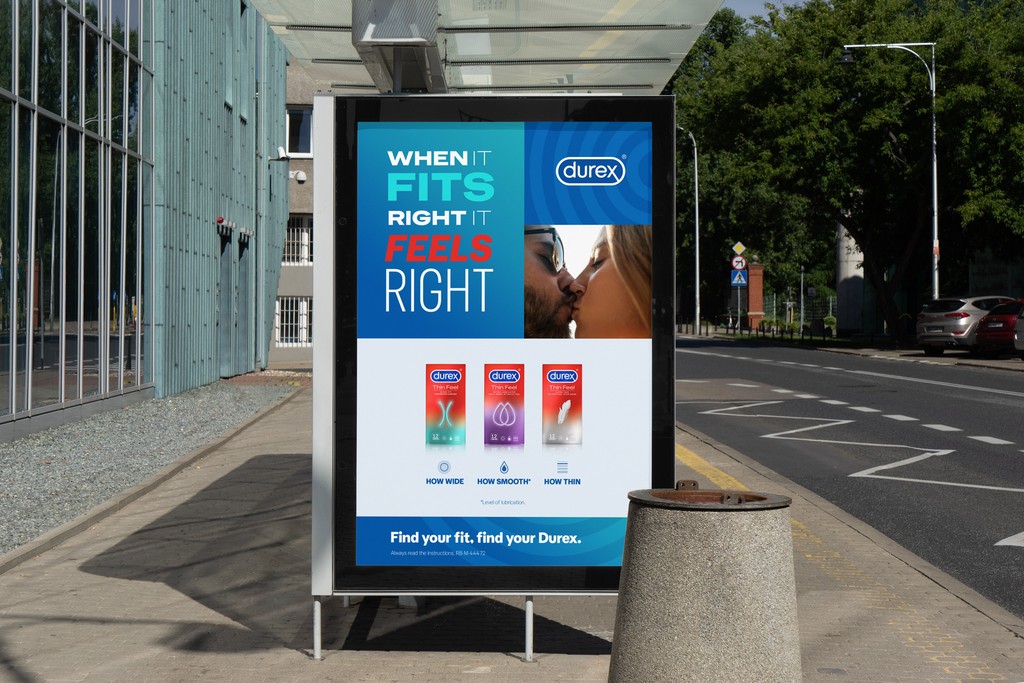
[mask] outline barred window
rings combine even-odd
[[[287,296],[277,298],[275,310],[275,344],[280,347],[312,347],[312,297],[291,297]]]
[[[289,219],[283,253],[283,263],[289,265],[312,265],[313,253],[313,239],[312,216],[306,215],[291,215]]]

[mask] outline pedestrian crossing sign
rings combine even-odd
[[[747,286],[747,270],[735,270],[731,272],[731,285],[735,287],[740,287]]]

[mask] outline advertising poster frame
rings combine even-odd
[[[527,450],[539,439],[541,374],[543,353],[514,358],[519,343],[550,350],[551,340],[522,339],[523,246],[515,253],[498,233],[471,243],[471,230],[463,236],[462,258],[496,254],[479,278],[491,277],[489,318],[469,319],[469,274],[453,288],[465,301],[465,324],[450,336],[471,339],[473,349],[500,348],[493,358],[482,351],[461,365],[459,350],[410,359],[407,350],[434,343],[445,349],[447,330],[432,330],[433,319],[408,315],[426,299],[405,298],[418,273],[381,262],[434,254],[428,239],[417,247],[410,233],[388,239],[388,233],[436,232],[437,222],[469,221],[472,211],[433,211],[433,222],[416,224],[411,213],[388,213],[389,201],[401,209],[402,192],[423,199],[438,191],[446,200],[461,189],[470,200],[505,194],[531,206],[529,179],[540,158],[553,168],[548,183],[557,191],[555,166],[567,158],[583,160],[559,184],[615,185],[628,170],[632,190],[648,188],[638,204],[618,198],[600,210],[622,219],[596,221],[626,228],[648,227],[651,243],[651,339],[635,340],[554,340],[593,349],[569,376],[584,383],[582,405],[599,404],[586,430],[597,435],[581,453],[609,463],[574,481],[607,480],[599,495],[617,510],[610,526],[600,514],[592,522],[578,501],[552,515],[560,500],[548,491],[532,497],[549,501],[516,522],[536,531],[548,517],[579,524],[585,539],[623,535],[629,490],[674,486],[675,112],[672,96],[317,96],[314,100],[314,222],[316,230],[314,349],[312,595],[579,594],[615,593],[621,566],[595,554],[568,555],[574,548],[513,548],[507,517],[467,516],[468,542],[498,539],[490,556],[450,558],[451,552],[389,552],[369,536],[391,537],[395,547],[427,547],[427,531],[460,529],[461,516],[404,482],[407,468],[418,482],[425,480],[419,452],[395,453],[402,425],[392,426],[384,406],[401,405],[400,414],[418,416],[418,449],[426,449],[433,474],[446,474],[451,459],[454,474],[482,438],[483,370],[489,361],[524,370],[528,415]],[[612,404],[624,414],[637,446],[602,440],[601,423]],[[491,330],[494,310],[502,310],[502,293],[514,292],[520,308],[511,332]],[[421,140],[425,163],[436,163],[439,182],[416,179],[433,171],[416,168],[400,155]],[[492,166],[459,169],[461,149],[486,150]],[[450,458],[430,444],[431,437],[469,441]],[[442,496],[484,498],[469,479],[466,486],[442,488]],[[593,184],[574,180],[583,163],[606,166]],[[466,383],[459,394],[431,395],[449,377]],[[528,208],[517,220],[545,225],[575,221],[534,220],[549,214]],[[435,253],[457,255],[460,247],[444,235],[434,245]],[[615,359],[615,353],[639,348],[650,355],[628,362]],[[480,503],[505,503],[516,497],[511,486]],[[496,460],[516,474],[517,450]],[[497,257],[506,252],[519,255],[518,272]],[[440,404],[440,423],[456,431],[430,434]],[[382,312],[382,303],[407,315],[400,322]],[[627,146],[622,154],[604,149],[612,138]],[[388,222],[411,227],[392,230],[376,225],[386,214]],[[514,480],[540,489],[539,475]],[[501,403],[504,422],[519,403]],[[564,152],[563,145],[582,145],[582,153]],[[425,384],[427,420],[426,447],[423,440]],[[399,173],[376,167],[385,158]],[[426,477],[441,486],[452,477]],[[615,396],[608,390],[620,386],[627,395]],[[564,155],[550,165],[544,154]],[[551,206],[566,203],[552,192]],[[650,396],[628,395],[634,386]],[[448,307],[453,296],[449,269]]]

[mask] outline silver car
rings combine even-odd
[[[946,348],[974,350],[978,323],[991,309],[1002,303],[1012,301],[1012,297],[997,295],[976,297],[947,297],[934,300],[925,305],[918,315],[916,330],[917,342],[926,355],[933,356],[941,355]]]
[[[1024,310],[1022,310],[1016,321],[1015,325],[1013,341],[1014,348],[1018,353],[1021,359],[1024,360]]]

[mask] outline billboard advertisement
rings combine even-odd
[[[672,209],[671,160],[663,136],[672,133],[670,98],[560,98],[450,98],[338,99],[338,159],[335,185],[338,324],[335,373],[349,375],[336,450],[335,484],[345,497],[335,503],[335,584],[416,589],[515,585],[533,590],[559,587],[612,589],[622,558],[629,490],[671,484],[671,406],[657,406],[671,377],[671,282]]]

